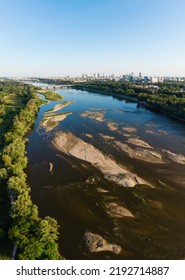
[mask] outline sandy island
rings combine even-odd
[[[144,148],[147,148],[152,149],[154,148],[149,145],[149,144],[142,140],[137,138],[130,138],[125,142],[127,142],[134,145]]]
[[[132,213],[126,208],[121,205],[120,205],[116,202],[107,202],[105,203],[105,207],[107,211],[107,212],[110,216],[115,218],[116,217],[118,218],[129,217],[133,218],[134,217]]]
[[[85,232],[84,237],[86,248],[87,248],[89,252],[94,253],[102,252],[107,251],[109,251],[115,254],[119,254],[121,252],[122,248],[117,244],[113,244],[108,242],[108,241],[98,234],[97,234],[90,232]]]
[[[105,135],[101,133],[99,133],[99,137],[100,135],[102,139],[106,141],[113,140],[115,139],[113,136]]]
[[[129,138],[126,142],[128,143],[123,143],[119,141],[115,141],[113,145],[118,149],[124,152],[131,158],[137,159],[148,162],[153,163],[159,163],[174,162],[180,164],[185,164],[185,156],[181,154],[171,153],[173,152],[166,150],[162,149],[158,150],[160,151],[154,150],[154,148],[147,143],[142,140],[135,138]],[[131,146],[127,144],[131,144],[133,146]]]
[[[53,146],[64,153],[82,160],[86,161],[90,163],[95,167],[102,172],[105,178],[120,185],[127,187],[133,187],[137,184],[149,184],[135,174],[128,172],[123,166],[118,164],[112,159],[110,157],[104,156],[102,152],[92,146],[92,145],[85,142],[71,133],[62,132],[56,132],[54,137],[52,141]]]
[[[87,134],[84,135],[90,139],[93,139],[93,136],[90,134],[85,133]]]
[[[58,111],[72,103],[72,101],[68,101],[66,102],[62,102],[64,103],[57,104],[50,110],[45,112],[44,117],[40,123],[40,126],[44,127],[45,131],[48,132],[52,131],[59,123],[60,122],[64,120],[68,115],[73,114],[69,112],[65,112],[57,113]]]
[[[153,149],[154,148],[150,149],[143,148],[143,146],[138,147],[136,144],[137,147],[131,147],[127,144],[123,143],[119,141],[115,141],[114,144],[115,147],[118,148],[122,151],[128,154],[129,157],[132,158],[142,160],[147,162],[156,163],[164,163],[164,161],[162,158],[161,154],[153,150]],[[133,140],[132,143],[133,145]],[[135,140],[137,140],[136,138]]]
[[[170,161],[181,164],[185,164],[185,156],[181,154],[177,154],[172,152],[168,150],[164,150],[164,148],[162,151],[164,158]]]
[[[54,113],[52,112],[56,112],[69,105],[74,101],[67,101],[59,104],[57,104],[50,110],[45,112],[45,115],[48,115]]]
[[[103,112],[86,111],[79,116],[84,117],[85,117],[96,120],[101,122],[105,121]]]
[[[67,116],[71,114],[72,113],[61,113],[63,114],[59,114],[54,116],[47,117],[43,117],[45,118],[41,121],[40,126],[44,127],[45,131],[48,132],[53,130],[59,123],[60,122],[64,120]]]
[[[117,131],[118,129],[118,124],[113,122],[109,122],[107,125],[107,126],[109,129],[109,130],[113,131]]]

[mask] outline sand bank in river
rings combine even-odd
[[[56,132],[52,143],[56,148],[64,153],[82,160],[86,161],[90,163],[95,167],[102,172],[105,178],[120,185],[127,187],[133,187],[137,184],[147,184],[147,182],[142,179],[135,174],[128,172],[123,166],[118,164],[112,159],[110,157],[104,156],[104,154],[93,146],[83,141],[79,138],[75,136],[71,133],[61,132]]]
[[[162,151],[163,155],[167,160],[177,163],[181,164],[185,164],[185,156],[181,154],[172,153],[171,151],[165,150],[163,149]]]
[[[59,104],[57,104],[52,108],[53,109],[48,111],[44,114],[46,115],[53,114],[51,113],[56,112],[69,105],[73,102],[71,101],[67,101]]]
[[[105,135],[101,133],[99,133],[99,137],[100,135],[102,139],[106,141],[113,140],[115,139],[113,136]]]
[[[59,114],[54,116],[50,116],[44,117],[40,124],[44,128],[46,132],[52,131],[59,123],[60,122],[64,120],[67,116],[71,114],[72,113],[61,113],[63,114]]]
[[[142,147],[131,147],[127,144],[123,143],[119,141],[115,141],[114,144],[115,147],[118,148],[128,154],[129,157],[132,158],[142,160],[147,162],[156,163],[164,163],[164,161],[162,158],[161,154],[157,152],[152,149],[145,149]],[[134,139],[137,140],[139,139]]]
[[[135,138],[129,138],[126,142],[133,145],[132,146],[132,147],[125,143],[123,143],[119,141],[115,141],[113,146],[121,150],[126,153],[131,158],[142,160],[147,162],[156,163],[161,163],[174,162],[180,164],[185,164],[185,156],[181,154],[172,153],[171,151],[165,150],[164,149],[160,150],[156,150],[147,143],[142,140]]]
[[[91,134],[87,134],[86,132],[85,136],[91,139],[93,139],[93,136]]]
[[[71,114],[72,113],[68,112],[57,113],[58,111],[72,103],[72,101],[68,101],[66,102],[62,102],[64,103],[57,104],[50,110],[46,112],[45,111],[44,117],[41,122],[40,125],[40,126],[44,127],[45,131],[48,132],[49,132],[55,128],[59,123],[60,122],[64,120],[67,116]]]
[[[113,145],[114,147],[120,151],[122,151],[127,154],[130,158],[137,159],[147,162],[154,163],[158,163],[162,164],[172,162],[180,164],[185,164],[185,156],[181,154],[177,154],[165,149],[156,149],[150,145],[146,142],[138,138],[134,138],[133,135],[127,138],[128,139],[122,142],[120,141],[114,141],[115,138],[110,136],[99,133],[99,135],[105,142]]]
[[[132,213],[126,208],[121,205],[120,205],[116,202],[107,202],[105,203],[105,207],[106,209],[108,214],[112,217],[122,218],[125,217],[132,217],[132,218],[134,217]]]
[[[127,132],[131,132],[130,133],[138,131],[137,130],[137,129],[133,127],[122,127],[122,131],[123,130]]]
[[[121,251],[121,246],[107,242],[107,240],[103,238],[103,237],[98,234],[93,233],[89,232],[87,232],[84,234],[84,238],[86,246],[89,252],[94,253],[102,252],[107,251],[109,251],[115,254],[119,254]]]
[[[101,122],[105,121],[103,112],[86,111],[79,116],[84,117],[85,117],[96,120]]]
[[[117,131],[118,129],[118,124],[114,122],[109,122],[107,125],[107,126],[109,129],[109,130],[113,131]]]
[[[144,148],[147,148],[152,149],[154,148],[149,145],[149,144],[142,140],[137,138],[130,138],[125,142],[127,142],[134,145]]]

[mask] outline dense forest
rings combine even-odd
[[[59,85],[65,85],[70,84],[68,85],[72,84],[72,82],[68,80],[55,79],[45,78],[39,78],[39,82],[42,83],[48,84]]]
[[[115,82],[111,81],[92,81],[90,82],[76,83],[71,87],[78,89],[87,90],[104,94],[109,94],[116,95],[120,97],[125,96],[129,97],[134,98],[141,104],[149,107],[185,121],[185,83],[161,83],[153,85],[145,84],[139,85],[135,83],[126,82],[120,81]]]
[[[58,246],[57,242],[58,236],[58,226],[57,221],[50,217],[40,218],[38,214],[38,208],[33,203],[30,196],[30,188],[27,184],[25,170],[28,160],[26,156],[26,146],[27,140],[26,135],[30,130],[33,124],[39,108],[43,101],[37,98],[34,87],[30,85],[8,81],[9,82],[0,82],[0,128],[1,134],[0,153],[0,208],[1,212],[0,217],[0,259],[10,259],[14,246],[17,247],[16,259],[32,260],[47,259],[62,259],[58,251]]]

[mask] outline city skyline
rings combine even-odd
[[[84,73],[112,73],[116,75],[134,72],[137,76],[140,72],[147,76],[172,76],[185,77],[185,58],[184,51],[185,39],[182,34],[185,24],[184,12],[185,4],[184,0],[153,0],[149,1],[145,0],[99,0],[94,1],[78,0],[54,0],[26,1],[0,0],[1,10],[0,24],[2,28],[0,50],[0,76],[80,76]]]

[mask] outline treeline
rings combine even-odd
[[[42,78],[40,78],[38,79],[40,83],[50,84],[57,85],[64,85],[71,84],[72,82],[68,80],[56,79]]]
[[[15,95],[19,97],[20,95],[22,103],[26,104],[26,103],[29,99],[33,91],[34,87],[34,86],[27,84],[22,83],[13,81],[1,81],[0,84],[0,102],[1,106],[5,101],[4,98],[7,94],[10,95],[12,94]]]
[[[161,111],[162,112],[177,118],[181,119],[185,121],[185,96],[183,97],[178,97],[177,95],[173,94],[174,95],[164,94],[155,94],[151,95],[145,94],[140,94],[139,96],[139,100],[150,107]]]
[[[26,182],[26,175],[24,171],[27,165],[28,160],[26,156],[26,144],[27,140],[25,136],[31,128],[34,122],[41,101],[34,98],[32,90],[26,92],[28,100],[25,107],[20,110],[19,114],[14,117],[12,128],[4,135],[5,146],[2,152],[2,159],[4,166],[0,170],[1,187],[7,187],[11,201],[10,215],[12,220],[11,226],[8,233],[12,243],[18,245],[17,257],[18,259],[31,260],[61,259],[58,249],[57,241],[58,237],[58,226],[56,220],[50,217],[46,217],[43,219],[39,218],[37,206],[33,204],[30,195],[30,189]]]
[[[19,112],[20,108],[24,107],[29,99],[31,95],[32,89],[33,91],[33,86],[15,82],[13,81],[0,81],[0,146],[2,143],[2,136],[9,127],[11,126],[13,117]]]
[[[116,82],[110,81],[90,81],[92,82],[87,82],[75,84],[72,87],[76,89],[87,90],[104,94],[111,94],[116,95],[121,97],[124,96],[128,96],[136,99],[143,104],[151,107],[162,112],[185,121],[185,83],[162,83],[155,85],[155,87],[146,84],[144,87],[143,83],[140,87],[138,84],[127,82],[120,81]]]
[[[137,95],[134,90],[131,86],[131,83],[127,82],[123,82],[103,81],[93,81],[89,82],[79,83],[73,85],[72,87],[76,89],[88,90],[91,91],[98,92],[106,94],[110,94],[111,93],[121,95],[127,95],[133,97],[137,97]]]

